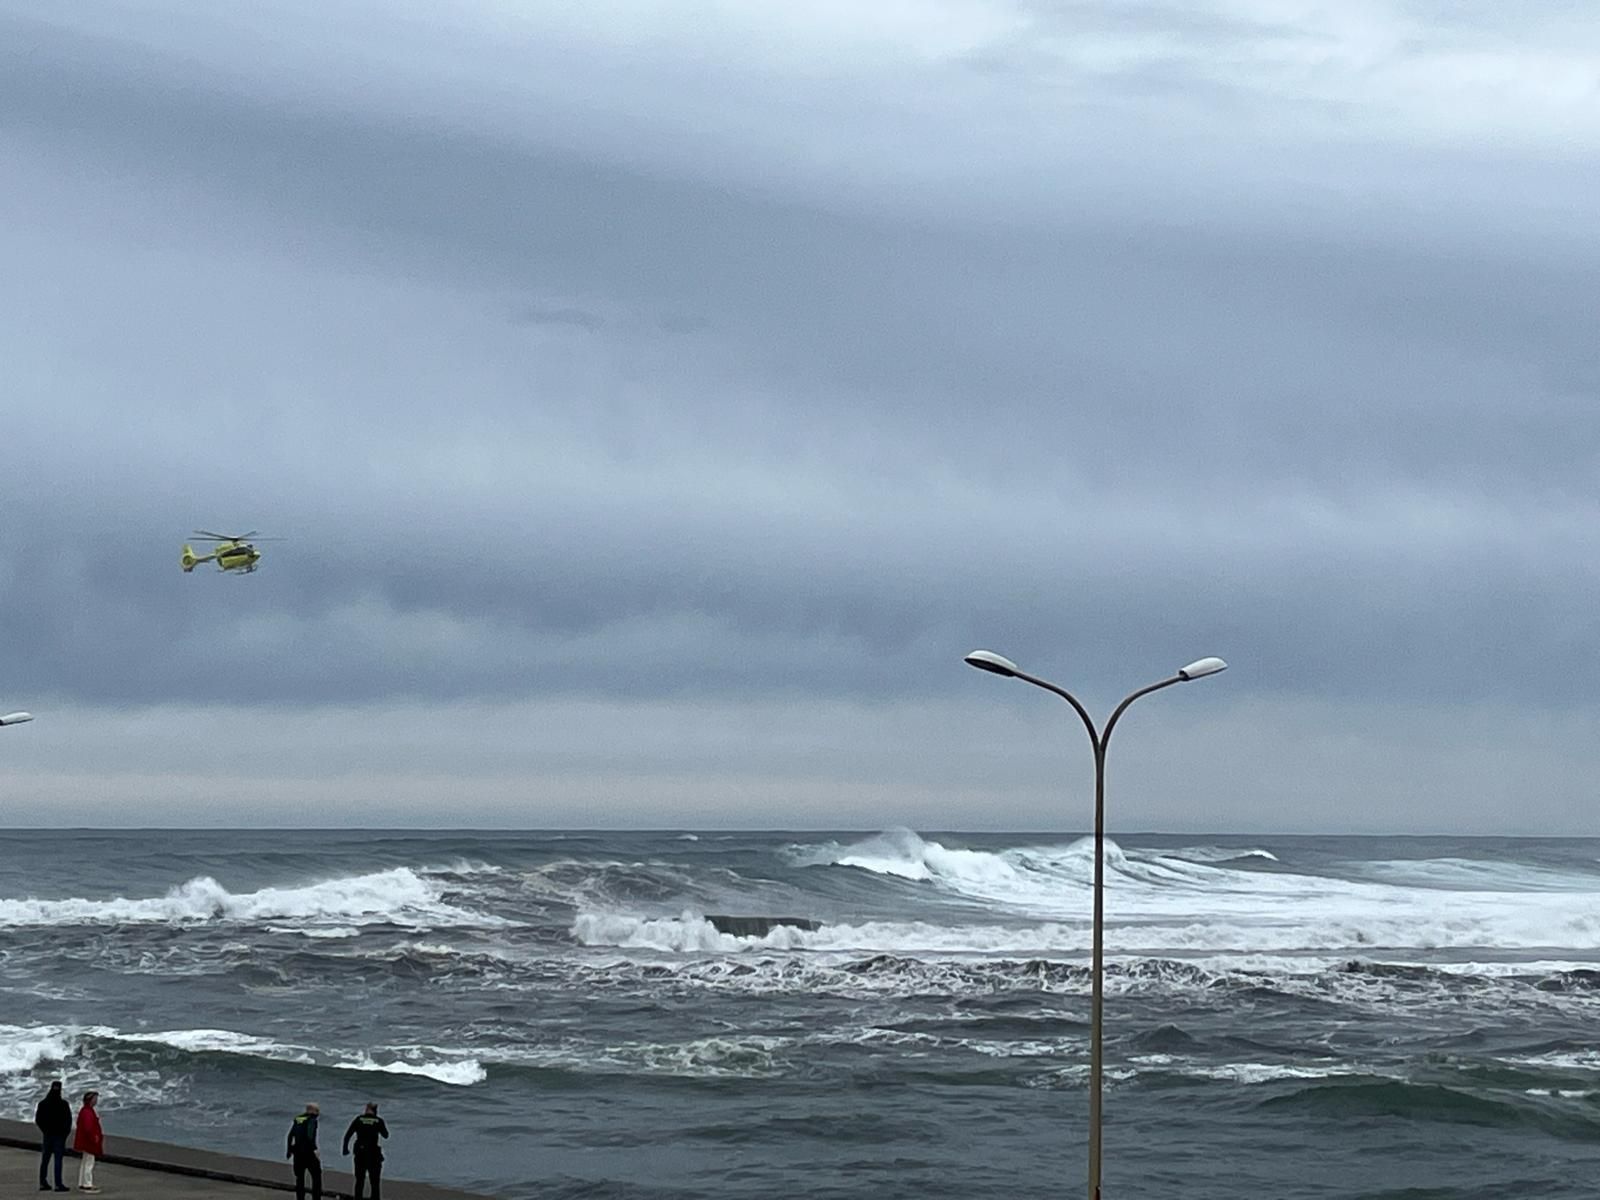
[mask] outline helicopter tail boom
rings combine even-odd
[[[182,550],[181,559],[181,566],[184,573],[192,572],[195,566],[201,563],[211,561],[215,556],[214,554],[196,555],[191,545],[185,543]]]

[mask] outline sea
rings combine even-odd
[[[0,835],[0,1112],[26,1120],[51,1079],[101,1091],[105,1130],[280,1160],[290,1118],[309,1100],[322,1105],[325,1161],[363,1102],[378,1101],[391,1130],[387,1173],[509,1198],[1053,1197],[1085,1195],[1092,842],[1078,835],[881,831],[749,833],[689,829],[651,832],[13,831]],[[1600,1190],[1600,840],[1119,834],[1107,843],[1104,1196],[1380,1200],[1594,1197]],[[726,917],[799,920],[735,926]]]

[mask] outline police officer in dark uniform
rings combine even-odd
[[[365,1181],[370,1176],[373,1200],[381,1200],[381,1179],[383,1155],[379,1139],[387,1139],[389,1132],[384,1122],[378,1115],[378,1104],[368,1102],[363,1114],[353,1119],[344,1136],[343,1153],[349,1156],[351,1139],[355,1138],[354,1169],[354,1200],[363,1200]]]
[[[287,1157],[291,1159],[295,1176],[297,1200],[306,1200],[305,1182],[308,1174],[311,1178],[312,1200],[322,1200],[322,1172],[317,1142],[319,1106],[308,1102],[304,1112],[293,1119],[287,1142]]]

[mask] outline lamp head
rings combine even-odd
[[[972,667],[1006,677],[1016,677],[1019,673],[1019,668],[1008,659],[991,651],[983,650],[974,650],[964,657],[964,661]]]
[[[1207,657],[1195,661],[1180,669],[1176,674],[1184,681],[1189,681],[1220,672],[1227,668],[1227,664],[1223,659],[1216,657]]]
[[[31,713],[19,711],[0,716],[0,725],[10,725],[24,723],[34,719]]]

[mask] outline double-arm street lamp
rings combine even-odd
[[[1085,725],[1093,748],[1095,767],[1094,865],[1092,940],[1091,1054],[1090,1058],[1088,1200],[1100,1200],[1101,1162],[1102,1026],[1103,995],[1104,793],[1106,751],[1112,731],[1125,710],[1138,698],[1173,685],[1225,671],[1227,665],[1221,658],[1207,657],[1188,664],[1170,677],[1138,689],[1126,696],[1116,707],[1102,729],[1098,730],[1084,705],[1069,692],[1049,681],[1027,674],[1006,658],[988,650],[976,650],[965,656],[965,662],[978,669],[1006,677],[1019,679],[1055,694],[1070,704]]]

